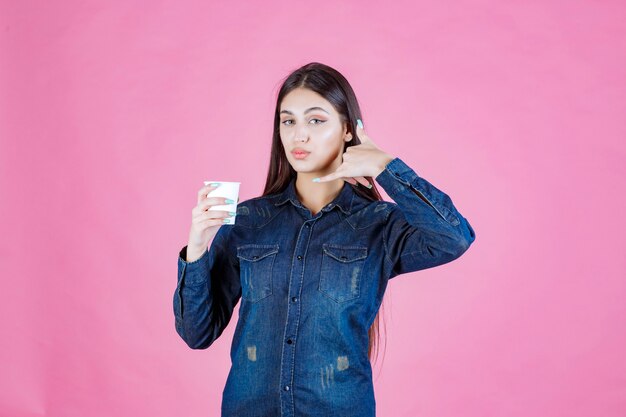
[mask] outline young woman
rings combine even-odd
[[[178,282],[173,299],[176,331],[191,349],[206,349],[220,336],[230,321],[236,303],[241,300],[231,351],[231,367],[222,396],[222,416],[376,416],[370,357],[377,327],[378,312],[389,278],[447,263],[460,257],[475,240],[474,230],[445,194],[419,175],[402,160],[387,153],[374,143],[362,126],[361,113],[353,90],[341,73],[321,63],[309,63],[286,77],[277,97],[270,164],[263,195],[238,203],[235,225],[228,225],[229,212],[210,208],[226,203],[224,198],[206,196],[215,186],[200,188],[196,207],[192,208],[192,224],[188,243],[178,254]],[[374,179],[394,201],[383,201],[375,186]]]

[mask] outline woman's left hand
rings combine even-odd
[[[315,182],[325,182],[337,179],[344,179],[355,186],[357,182],[371,189],[369,182],[364,176],[377,177],[385,168],[385,166],[395,158],[378,148],[364,130],[357,124],[356,130],[357,136],[360,140],[362,144],[348,147],[342,156],[342,164],[332,173],[312,180]]]

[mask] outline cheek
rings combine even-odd
[[[284,147],[290,142],[289,138],[289,134],[287,133],[281,128],[279,131],[279,137]]]
[[[316,159],[326,165],[330,164],[339,157],[339,155],[343,153],[343,149],[341,144],[336,138],[331,140],[325,141],[319,141],[315,147]]]
[[[317,142],[322,143],[327,147],[337,148],[337,143],[341,142],[341,130],[334,126],[329,126],[327,127],[321,127],[315,132],[314,136]]]
[[[319,148],[323,149],[325,154],[329,154],[335,155],[343,149],[343,141],[341,138],[339,133],[335,132],[330,132],[322,137],[316,142],[319,143]]]

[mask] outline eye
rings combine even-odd
[[[319,122],[321,123],[313,123],[316,125],[325,123],[325,121],[320,119],[314,118],[310,120],[312,121],[314,120]],[[287,122],[292,122],[292,120],[290,119],[283,121],[282,124],[288,126],[294,124],[292,123],[288,124]]]

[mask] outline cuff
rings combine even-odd
[[[209,269],[209,252],[207,247],[201,257],[191,262],[187,262],[186,260],[187,245],[180,250],[178,260],[178,280],[180,281],[184,275],[185,282],[189,284],[196,283],[201,283],[207,280]]]

